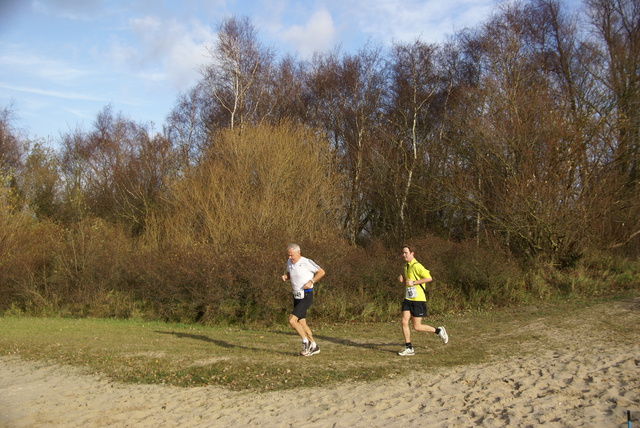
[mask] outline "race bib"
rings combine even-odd
[[[411,287],[406,287],[406,299],[410,299],[415,298],[419,295],[418,294],[415,286],[409,286]]]
[[[304,299],[304,290],[293,290],[293,295],[294,299]]]

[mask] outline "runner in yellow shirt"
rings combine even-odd
[[[416,354],[411,343],[411,334],[409,322],[413,320],[414,331],[436,333],[446,345],[448,341],[447,332],[443,326],[436,328],[422,323],[422,318],[427,315],[426,297],[424,284],[433,281],[429,271],[415,259],[414,252],[409,245],[402,246],[402,256],[406,263],[404,267],[403,274],[397,279],[405,285],[405,298],[402,303],[402,329],[405,341],[405,349],[398,353],[401,356],[410,356]]]

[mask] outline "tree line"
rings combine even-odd
[[[309,61],[281,54],[260,42],[257,31],[248,18],[230,17],[219,24],[217,43],[208,47],[209,59],[196,86],[179,95],[160,133],[105,105],[89,130],[79,128],[61,134],[55,151],[40,142],[21,139],[11,107],[0,111],[0,165],[1,189],[0,286],[7,289],[1,305],[53,305],[60,299],[86,301],[90,295],[109,302],[132,299],[165,308],[186,304],[196,314],[247,311],[238,301],[268,302],[273,298],[271,278],[282,254],[266,254],[294,240],[327,253],[338,272],[353,276],[339,254],[352,253],[375,260],[369,267],[386,265],[368,254],[390,256],[385,250],[410,240],[431,239],[499,252],[521,265],[543,263],[556,269],[572,268],[591,252],[637,257],[640,248],[640,0],[586,0],[578,13],[559,0],[529,0],[503,3],[482,25],[455,33],[445,43],[404,42],[385,47],[368,43],[356,52],[317,52]],[[343,287],[364,297],[363,284],[354,279]],[[258,295],[246,295],[255,280],[264,285]],[[240,258],[251,262],[253,271],[234,266]],[[375,282],[389,279],[384,270]]]

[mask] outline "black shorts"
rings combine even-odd
[[[412,301],[405,298],[402,303],[402,311],[409,311],[413,317],[420,318],[426,317],[427,313],[427,307],[425,301]]]
[[[293,311],[290,313],[295,316],[299,319],[303,319],[306,318],[307,312],[313,302],[313,291],[306,292],[305,290],[304,295],[304,299],[294,299],[294,304]]]

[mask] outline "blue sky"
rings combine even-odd
[[[441,42],[448,35],[465,27],[475,26],[487,19],[496,4],[494,0],[234,0],[0,0],[0,108],[11,106],[18,118],[15,124],[30,138],[58,139],[61,134],[78,127],[89,130],[98,112],[110,104],[115,112],[122,112],[136,122],[153,122],[159,131],[181,91],[186,91],[199,80],[198,66],[208,62],[206,48],[216,41],[216,29],[221,20],[231,15],[248,17],[257,29],[259,40],[279,53],[293,53],[303,60],[309,58],[314,51],[327,51],[340,44],[344,52],[355,52],[369,40],[387,45],[395,41],[411,41],[417,38],[427,42]]]

